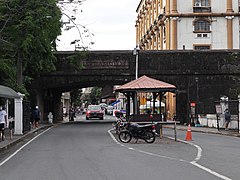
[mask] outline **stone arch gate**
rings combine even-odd
[[[182,123],[189,122],[190,102],[197,102],[199,114],[215,113],[215,106],[214,101],[218,100],[223,94],[235,100],[237,95],[231,92],[239,92],[240,82],[240,50],[221,50],[205,51],[179,50],[177,51],[140,51],[138,55],[138,68],[139,76],[146,75],[153,78],[168,82],[175,85],[178,89],[176,93],[177,99],[177,118]],[[88,51],[83,56],[76,52],[58,52],[55,54],[57,58],[56,71],[48,74],[42,74],[32,85],[33,90],[31,94],[34,103],[39,103],[46,115],[50,111],[54,111],[54,123],[61,119],[60,114],[60,102],[61,93],[74,89],[87,87],[111,85],[121,85],[126,83],[135,79],[135,57],[131,51]]]

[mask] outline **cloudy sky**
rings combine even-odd
[[[68,7],[64,4],[64,14],[67,14],[63,20],[67,22],[70,16],[76,16],[76,20],[75,22],[78,26],[81,33],[81,38],[78,32],[77,28],[74,27],[67,31],[62,31],[62,36],[59,37],[60,41],[58,44],[58,50],[74,50],[75,45],[69,45],[73,40],[83,38],[84,45],[88,45],[90,42],[94,42],[94,44],[90,46],[90,50],[132,50],[135,46],[135,22],[137,15],[136,11],[138,4],[141,0],[85,0],[81,6],[72,5]],[[72,9],[77,9],[76,13],[73,13]],[[71,23],[66,26],[75,26]],[[90,32],[83,32],[87,30]]]

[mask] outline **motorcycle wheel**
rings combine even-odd
[[[153,143],[155,140],[155,136],[154,132],[148,131],[147,131],[145,136],[145,140],[144,138],[145,142],[149,143]]]
[[[129,132],[125,131],[123,131],[119,133],[119,137],[118,135],[120,141],[124,143],[127,143],[131,141],[132,137],[132,136]]]

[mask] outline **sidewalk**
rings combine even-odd
[[[1,153],[15,145],[20,142],[25,138],[28,138],[29,137],[34,133],[38,132],[40,130],[45,129],[52,126],[53,125],[47,124],[40,124],[40,127],[36,129],[32,129],[24,134],[22,135],[14,135],[13,133],[12,140],[10,138],[10,131],[7,127],[7,129],[5,129],[5,140],[3,141],[0,140],[0,153]]]
[[[232,130],[231,128],[230,130],[220,129],[218,132],[218,129],[214,127],[199,127],[191,126],[191,131],[194,132],[199,132],[203,133],[216,134],[230,136],[240,137],[240,132],[239,134],[237,130]],[[188,126],[181,125],[177,124],[177,130],[180,130],[187,131],[188,127]]]

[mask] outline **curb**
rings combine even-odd
[[[201,133],[214,134],[223,135],[227,136],[240,137],[240,133],[230,133],[218,131],[214,132],[215,131],[202,130],[198,129],[200,130],[192,129],[190,130],[193,132],[197,132]],[[177,128],[177,130],[187,131],[187,129],[183,128]],[[170,126],[169,128],[171,128]]]

